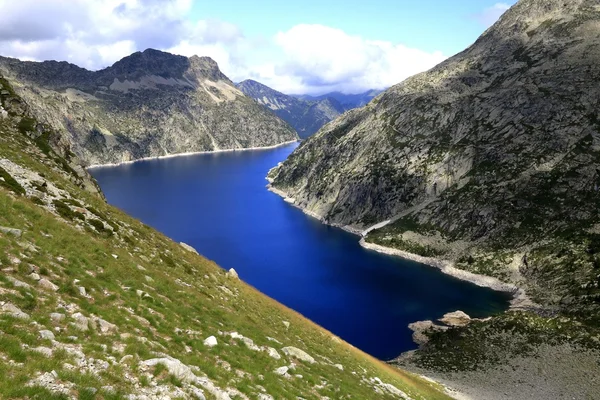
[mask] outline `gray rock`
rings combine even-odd
[[[49,358],[53,356],[53,350],[50,348],[42,346],[37,347],[31,349],[31,350],[41,354],[46,357]]]
[[[95,318],[94,320],[97,325],[100,332],[104,334],[113,333],[117,331],[117,326],[101,318]]]
[[[32,288],[30,287],[32,286],[11,276],[6,276],[7,279],[16,287],[22,287],[28,289]]]
[[[76,322],[73,322],[73,326],[77,329],[81,331],[89,331],[90,319],[79,312],[74,314],[70,317]]]
[[[183,242],[180,242],[180,246],[184,248],[186,250],[193,253],[198,255],[199,254],[196,249],[189,245]]]
[[[316,362],[314,358],[304,351],[292,346],[288,346],[281,349],[283,353],[289,357],[292,357],[302,361],[307,362],[312,364]]]
[[[165,357],[161,358],[156,358],[148,360],[141,362],[142,365],[149,366],[156,366],[157,364],[161,364],[165,366],[170,373],[179,379],[185,382],[191,383],[195,383],[197,379],[196,375],[192,371],[187,365],[183,364],[180,360],[170,357]]]
[[[235,269],[231,268],[226,274],[228,278],[237,279],[239,279],[239,277]]]
[[[41,279],[40,275],[34,272],[30,274],[29,273],[28,277],[36,281],[42,280]]]
[[[11,303],[6,303],[1,306],[1,308],[2,312],[11,315],[16,318],[23,319],[28,319],[31,317],[26,313],[24,312],[19,308]]]
[[[17,237],[21,237],[22,233],[22,230],[17,229],[8,227],[0,226],[0,232],[11,235]]]
[[[203,342],[205,346],[209,347],[213,347],[217,345],[217,340],[215,336],[211,336],[207,338]]]
[[[265,347],[265,350],[269,356],[277,360],[281,359],[281,357],[277,350],[271,347]]]
[[[54,292],[58,291],[59,287],[47,279],[46,278],[42,278],[42,279],[38,281],[38,285],[42,288],[46,290],[52,291]]]
[[[40,338],[46,340],[55,340],[55,336],[53,332],[49,330],[41,330],[39,333]]]
[[[442,318],[439,319],[439,321],[449,326],[464,326],[468,325],[471,321],[471,317],[462,311],[459,310],[457,311],[444,314]]]
[[[65,314],[59,313],[51,313],[50,316],[51,320],[55,322],[61,322],[66,318]]]
[[[274,373],[278,375],[284,376],[289,375],[288,372],[289,368],[287,366],[283,366],[274,370]]]

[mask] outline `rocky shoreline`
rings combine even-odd
[[[276,148],[299,142],[299,140],[292,140],[269,146],[244,148],[222,149],[208,151],[188,152],[172,154],[160,156],[145,157],[133,160],[116,163],[98,164],[87,166],[86,169],[93,169],[118,166],[131,164],[142,161],[173,158],[197,155],[200,154],[206,154],[223,153],[247,151],[267,150]]]
[[[523,309],[535,306],[535,304],[527,295],[523,289],[515,285],[503,282],[496,278],[473,273],[463,270],[454,267],[451,261],[422,256],[404,251],[371,243],[365,241],[364,236],[365,231],[349,226],[328,223],[322,216],[305,209],[297,204],[294,198],[289,197],[285,192],[272,186],[272,180],[267,177],[268,184],[267,186],[268,190],[282,197],[288,203],[301,210],[307,215],[317,219],[321,222],[331,226],[340,228],[348,232],[361,237],[359,243],[363,248],[385,254],[395,256],[437,268],[442,272],[458,279],[470,282],[479,286],[484,287],[501,292],[508,293],[512,296],[509,309]]]

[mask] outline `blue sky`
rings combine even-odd
[[[0,0],[0,55],[29,60],[64,60],[92,70],[101,69],[130,54],[150,47],[187,56],[198,55],[211,57],[217,61],[223,72],[235,81],[252,78],[286,93],[320,94],[335,90],[350,93],[358,93],[372,88],[383,89],[430,68],[472,44],[482,32],[496,21],[517,0],[349,0],[305,0],[298,2],[267,0],[216,0]]]
[[[341,29],[351,35],[359,35],[366,39],[390,41],[432,52],[438,50],[448,55],[452,55],[460,51],[473,42],[488,26],[497,14],[493,12],[486,15],[486,10],[493,9],[495,5],[502,4],[509,6],[515,4],[516,0],[363,0],[306,0],[293,2],[277,0],[257,0],[253,1],[234,0],[230,1],[201,1],[195,3],[190,16],[196,19],[217,19],[235,24],[249,37],[260,36],[267,38],[281,31],[285,31],[297,24],[319,24]]]

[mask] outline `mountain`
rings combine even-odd
[[[0,72],[42,123],[46,124],[72,144],[72,150],[86,165],[123,162],[143,158],[190,152],[271,146],[298,139],[297,134],[286,124],[242,94],[210,58],[194,56],[189,58],[150,49],[130,55],[101,71],[92,72],[64,62],[25,62],[0,56]]]
[[[368,399],[449,399],[436,383],[396,370],[368,356],[241,281],[234,271],[226,272],[184,244],[179,244],[105,203],[93,179],[82,170],[74,170],[78,156],[67,152],[68,160],[53,149],[61,145],[52,141],[58,134],[37,119],[34,111],[7,80],[0,78],[0,377],[0,399],[247,399],[345,398]],[[75,79],[85,89],[91,73],[66,64],[45,64],[42,70],[54,69],[56,76],[39,74],[38,79],[58,88],[62,72],[70,86]],[[51,101],[62,89],[39,89],[39,95],[48,95],[50,107],[76,108],[66,98],[54,106]],[[146,76],[146,72],[120,64],[132,77],[124,85],[154,85],[148,79],[136,80],[133,75]],[[221,86],[211,93],[225,103],[227,94]],[[167,70],[161,78],[172,83],[173,76]],[[140,95],[135,88],[130,96]]]
[[[384,91],[382,90],[370,90],[363,93],[355,94],[346,94],[339,92],[331,92],[320,96],[302,95],[292,95],[292,96],[302,100],[311,101],[320,101],[328,98],[333,99],[340,103],[345,110],[361,107],[365,105],[378,95]]]
[[[346,109],[333,98],[325,97],[321,99],[308,101],[298,99],[292,96],[289,96],[272,89],[267,86],[253,80],[246,80],[236,85],[238,89],[248,96],[256,100],[259,104],[263,105],[289,124],[296,130],[301,138],[307,138],[316,132],[325,124],[342,114]]]
[[[303,209],[329,223],[365,232],[365,246],[421,260],[485,284],[491,280],[468,274],[484,275],[521,288],[530,299],[528,307],[442,334],[428,329],[432,340],[407,361],[447,379],[460,379],[465,386],[494,382],[498,392],[505,391],[506,397],[484,396],[480,398],[594,398],[600,391],[598,383],[587,379],[577,388],[570,383],[567,371],[594,371],[598,375],[600,310],[600,117],[598,103],[600,92],[600,6],[593,0],[521,0],[467,49],[426,72],[413,77],[387,90],[361,109],[349,111],[300,145],[282,165],[269,172],[273,187]],[[538,391],[518,392],[532,385]],[[543,382],[539,379],[538,367],[545,372]],[[442,355],[452,347],[452,356]]]

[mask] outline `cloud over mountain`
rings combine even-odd
[[[305,93],[322,93],[328,91],[360,92],[372,88],[385,88],[398,82],[413,74],[430,68],[446,57],[440,52],[430,53],[392,42],[372,40],[349,34],[337,28],[314,24],[298,24],[267,39],[246,37],[237,25],[215,19],[191,20],[192,0],[45,0],[0,1],[2,20],[0,27],[0,54],[27,60],[65,60],[92,70],[103,68],[135,51],[154,48],[188,56],[196,54],[214,58],[225,73],[235,81],[252,78],[284,92]]]

